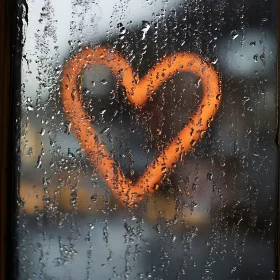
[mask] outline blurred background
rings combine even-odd
[[[28,22],[24,21],[24,44],[22,57],[21,174],[18,202],[17,229],[18,246],[17,251],[19,279],[262,279],[276,279],[276,240],[278,151],[276,143],[277,111],[277,0],[126,0],[35,0],[28,0]],[[108,45],[122,54],[140,78],[162,57],[179,52],[193,52],[212,64],[220,76],[223,95],[221,106],[205,136],[166,177],[153,196],[149,196],[134,210],[123,208],[89,163],[71,130],[71,125],[64,115],[60,92],[60,80],[64,62],[84,46]],[[158,154],[188,121],[202,95],[200,79],[191,73],[180,73],[164,83],[144,109],[137,110],[125,99],[125,88],[119,87],[109,69],[97,65],[86,70],[82,80],[82,102],[107,148],[115,157],[127,177],[135,181]]]

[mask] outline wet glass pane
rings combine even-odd
[[[18,279],[267,279],[276,279],[277,178],[278,162],[277,141],[277,0],[105,0],[37,0],[27,0],[27,4],[22,6],[23,46],[21,68],[20,163],[20,176],[16,233],[18,269]]]

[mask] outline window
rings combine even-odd
[[[1,222],[3,229],[13,227],[12,242],[15,254],[12,265],[13,279],[275,279],[277,275],[277,231],[278,221],[277,72],[277,0],[271,0],[169,0],[132,0],[128,1],[68,0],[17,1],[14,11],[6,18],[11,19],[13,32],[11,70],[15,78],[10,85],[13,96],[10,119],[14,131],[5,127],[1,147],[7,147],[10,138],[10,150],[2,150],[6,154],[11,151],[17,155],[10,158],[8,164],[14,171],[11,176],[13,189],[7,190],[11,205],[8,209],[13,221]],[[8,95],[2,95],[4,105],[8,103]],[[5,79],[4,75],[0,85],[5,89]],[[11,55],[3,57],[8,65]],[[3,203],[8,203],[4,192]]]

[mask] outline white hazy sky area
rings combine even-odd
[[[36,35],[42,34],[45,24],[45,20],[42,24],[38,22],[41,18],[42,8],[49,1],[53,9],[54,18],[53,19],[57,37],[55,44],[52,40],[46,41],[49,47],[53,52],[53,56],[55,56],[54,46],[58,46],[59,62],[62,63],[69,54],[70,47],[68,41],[81,40],[83,44],[87,43],[96,44],[102,43],[108,34],[118,34],[117,23],[123,23],[127,28],[127,23],[132,28],[142,25],[142,21],[146,21],[150,22],[160,16],[161,9],[165,8],[167,16],[172,7],[177,7],[184,0],[173,0],[169,1],[163,0],[129,0],[125,1],[119,0],[83,0],[79,1],[63,0],[48,1],[38,0],[28,0],[28,26],[25,27],[26,33],[26,39],[23,52],[27,59],[31,60],[28,66],[25,60],[22,61],[22,80],[25,84],[25,96],[36,97],[35,88],[37,83],[36,79],[38,68],[36,61],[38,51],[36,43]],[[74,21],[77,26],[82,23],[82,28],[78,31],[71,32],[71,21]],[[79,13],[83,13],[84,17],[82,21]],[[48,97],[43,95],[42,100]],[[32,75],[25,73],[31,71]],[[74,2],[82,4],[74,5]],[[52,53],[48,53],[51,58]],[[71,14],[74,10],[75,15]],[[43,38],[41,40],[43,44]]]

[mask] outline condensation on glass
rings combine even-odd
[[[277,17],[276,0],[126,0],[62,0],[28,0],[22,18],[24,27],[21,72],[21,127],[20,178],[18,194],[17,239],[18,279],[268,279],[275,279],[276,273],[277,170],[278,164],[276,138],[277,128]]]

